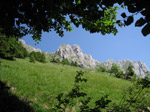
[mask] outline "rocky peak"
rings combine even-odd
[[[42,52],[41,49],[38,49],[29,45],[27,45],[25,41],[21,39],[19,39],[19,42],[21,42],[24,48],[25,47],[26,48],[28,52],[33,52],[31,51],[38,52]]]
[[[82,51],[80,47],[81,46],[75,45],[74,45],[71,47],[74,52],[77,53],[82,53]]]
[[[56,54],[60,56],[60,58],[64,58],[69,60],[70,62],[72,61],[76,61],[80,67],[93,68],[95,68],[96,64],[97,61],[93,59],[91,55],[83,54],[81,48],[77,45],[76,45],[71,46],[66,44],[61,46],[57,49]]]
[[[74,45],[71,47],[76,57],[76,58],[81,59],[79,58],[83,59],[84,57],[84,56],[81,49],[78,45]]]
[[[125,72],[130,64],[134,65],[133,66],[133,69],[137,75],[139,77],[144,78],[149,70],[148,69],[145,63],[144,63],[140,61],[137,62],[126,59],[127,60],[121,60],[116,62],[110,59],[108,60],[105,62],[100,64],[102,65],[105,66],[109,69],[111,68],[113,64],[115,64],[120,67],[120,69],[124,71]]]
[[[102,66],[100,65],[106,66],[109,70],[113,64],[115,64],[119,66],[121,70],[122,69],[125,72],[129,65],[131,64],[133,65],[133,69],[137,75],[139,77],[144,78],[149,71],[145,63],[144,63],[140,61],[136,62],[131,60],[125,59],[127,60],[122,60],[115,62],[114,60],[110,59],[109,59],[105,62],[102,63],[92,58],[92,56],[88,54],[83,54],[82,50],[81,50],[80,46],[76,45],[71,46],[67,44],[64,44],[59,47],[55,53],[56,54],[57,54],[60,59],[64,59],[63,58],[67,59],[71,62],[74,61],[74,62],[76,61],[80,67],[90,68],[94,68],[98,65]],[[42,52],[41,50],[26,44],[25,41],[20,39],[21,40],[19,40],[22,44],[27,50],[29,52],[35,51],[36,52]]]
[[[105,62],[101,64],[107,67],[107,69],[108,69],[112,68],[110,67],[116,62],[114,60],[110,59],[109,59]]]
[[[68,59],[69,57],[69,61],[72,56],[74,57],[75,55],[74,56],[74,51],[72,49],[70,45],[66,44],[65,44],[61,46],[57,49],[56,54],[60,54],[58,55],[62,58]]]
[[[94,68],[98,65],[106,66],[109,70],[111,68],[113,64],[115,64],[119,66],[121,70],[122,69],[125,72],[130,64],[134,65],[133,66],[133,69],[137,75],[139,77],[143,78],[145,77],[147,72],[149,71],[147,67],[143,62],[139,61],[137,62],[126,59],[127,60],[122,60],[115,62],[114,60],[110,59],[109,59],[105,62],[102,63],[92,58],[92,56],[87,54],[83,54],[81,49],[80,46],[76,45],[71,46],[66,44],[65,44],[61,46],[60,46],[55,53],[62,59],[65,58],[69,60],[70,62],[72,61],[76,61],[80,67],[90,68]]]
[[[116,62],[117,65],[120,66],[121,69],[125,71],[131,63],[133,65],[133,69],[138,76],[139,77],[144,78],[145,77],[147,72],[149,71],[146,65],[144,65],[146,64],[140,61],[137,62],[129,60],[124,60]]]

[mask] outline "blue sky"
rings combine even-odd
[[[101,62],[103,62],[109,59],[113,59],[115,61],[126,59],[129,59],[135,61],[141,61],[145,63],[148,67],[150,70],[150,35],[144,37],[141,32],[141,28],[135,27],[134,28],[134,24],[131,25],[127,27],[118,28],[119,33],[115,36],[112,34],[108,34],[104,36],[102,34],[98,33],[91,34],[87,31],[81,28],[83,27],[75,28],[73,25],[74,30],[71,32],[66,32],[64,33],[64,37],[59,37],[59,35],[54,32],[44,33],[42,35],[42,41],[37,45],[35,45],[36,42],[32,40],[31,35],[28,35],[22,38],[25,40],[27,44],[41,49],[44,52],[55,52],[60,45],[65,44],[73,45],[75,44],[79,45],[83,52],[83,53],[87,54],[91,54],[93,58],[98,60]],[[123,11],[124,10],[120,10],[119,13]],[[120,18],[119,15],[118,18]]]

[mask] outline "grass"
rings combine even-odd
[[[122,94],[123,90],[130,86],[132,84],[128,81],[119,79],[109,75],[108,73],[102,73],[94,71],[94,70],[76,67],[58,64],[52,63],[41,63],[37,62],[35,63],[31,63],[30,64],[29,59],[16,59],[16,61],[10,61],[2,59],[1,61],[0,76],[0,80],[5,83],[9,86],[11,87],[11,92],[16,95],[19,99],[26,99],[31,102],[30,104],[33,108],[36,111],[49,112],[49,109],[53,107],[56,102],[56,96],[61,93],[68,92],[72,87],[74,83],[74,78],[76,74],[76,71],[80,71],[81,70],[85,72],[85,73],[84,77],[88,79],[87,83],[84,83],[82,86],[84,90],[89,96],[93,98],[93,99],[91,104],[92,106],[94,101],[99,99],[102,95],[108,94],[110,99],[117,103],[119,102],[122,96]]]

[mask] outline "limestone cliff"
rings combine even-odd
[[[83,54],[82,50],[81,49],[78,45],[75,45],[71,46],[67,44],[64,44],[59,47],[55,53],[58,57],[56,57],[62,59],[64,58],[69,60],[70,62],[73,61],[75,62],[76,61],[80,67],[90,68],[94,69],[97,65],[101,65],[105,66],[109,69],[111,68],[112,64],[115,64],[119,66],[121,70],[122,69],[125,72],[128,67],[130,64],[130,62],[133,66],[133,69],[137,75],[139,77],[144,78],[149,71],[145,63],[144,63],[140,61],[137,62],[129,60],[124,60],[118,61],[116,62],[110,59],[105,62],[103,62],[103,63],[96,60],[92,58],[92,56],[88,54]],[[27,50],[29,52],[35,51],[36,52],[42,52],[41,50],[26,44],[25,41],[20,39],[21,40],[19,40],[22,44]]]
[[[30,52],[34,51],[37,52],[42,52],[41,49],[38,49],[29,45],[26,44],[24,40],[20,39],[19,41],[22,43],[23,47],[25,47],[29,53]]]
[[[133,65],[133,69],[137,75],[139,77],[144,78],[149,70],[148,69],[145,63],[144,63],[140,61],[137,62],[129,60],[124,60],[118,61],[116,62],[110,59],[105,62],[101,64],[105,66],[109,69],[110,69],[113,63],[114,64],[115,64],[119,66],[120,68],[121,69],[125,72],[129,65],[132,64]]]
[[[143,78],[145,77],[147,72],[149,71],[147,67],[144,62],[139,61],[137,62],[129,60],[124,60],[118,61],[116,62],[110,59],[105,62],[102,63],[92,58],[92,56],[87,54],[83,54],[82,50],[81,49],[78,45],[75,45],[71,46],[67,44],[63,44],[65,45],[60,46],[55,53],[59,56],[59,58],[63,59],[63,58],[67,59],[71,62],[72,61],[76,61],[80,67],[90,68],[94,68],[98,65],[103,65],[107,67],[109,69],[111,68],[112,64],[115,64],[119,66],[121,70],[122,69],[125,72],[128,67],[130,64],[130,62],[133,66],[133,69],[137,75],[139,77]]]
[[[91,68],[95,68],[96,64],[98,61],[94,60],[91,55],[85,54],[82,53],[82,51],[78,45],[74,45],[72,46],[65,44],[61,46],[57,49],[56,54],[60,56],[60,58],[64,58],[69,60],[70,62],[72,61],[76,61],[80,67]]]

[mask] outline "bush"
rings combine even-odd
[[[78,63],[73,61],[71,63],[67,60],[69,59],[63,59],[61,62],[59,58],[56,58],[54,56],[50,62],[54,63],[58,63],[59,65],[59,63],[65,65],[69,65],[73,66],[78,67]]]
[[[125,77],[125,75],[122,70],[119,70],[116,74],[115,72],[115,77],[124,79]]]
[[[126,76],[120,68],[115,64],[113,64],[111,68],[108,72],[112,74],[113,73],[115,77],[125,79]]]
[[[18,42],[14,44],[16,45],[13,44],[14,46],[15,51],[14,49],[15,53],[15,57],[18,58],[24,58],[28,56],[28,52],[27,52],[26,48],[23,47],[21,42],[16,41]]]
[[[96,69],[98,72],[107,72],[107,70],[106,66],[101,66]]]
[[[72,61],[70,65],[73,66],[78,67],[78,63],[73,61]]]
[[[35,63],[35,59],[33,55],[31,55],[30,58],[30,62]]]
[[[130,64],[127,69],[126,72],[125,76],[126,74],[125,78],[126,80],[130,80],[132,77],[136,75],[133,69],[133,68],[132,64]]]
[[[43,53],[41,53],[41,56],[39,61],[43,63],[47,62],[45,61],[46,57],[45,59],[45,54]]]
[[[15,56],[13,52],[13,50],[10,43],[9,39],[5,37],[0,37],[0,58],[8,59],[13,60]]]
[[[61,63],[64,65],[70,65],[70,61],[69,63],[68,59],[63,59]]]
[[[115,75],[120,71],[119,67],[115,64],[113,64],[109,72],[115,74]]]
[[[40,62],[44,63],[46,58],[45,59],[45,54],[40,52],[36,52],[34,51],[30,53],[30,59],[34,57],[35,60]]]
[[[62,62],[57,58],[54,58],[54,56],[50,62],[57,63],[58,63],[58,64]]]
[[[6,37],[1,35],[0,38],[0,58],[8,59],[12,60],[16,57],[17,58],[24,58],[28,56],[28,53],[26,49],[22,46],[21,42],[17,42],[19,41],[14,37],[6,38]]]

